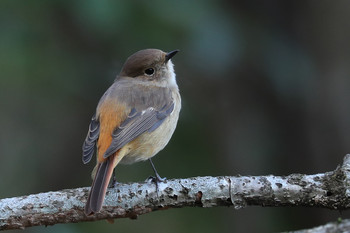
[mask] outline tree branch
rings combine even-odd
[[[83,211],[89,188],[70,189],[53,192],[42,193],[26,196],[2,199],[0,201],[0,230],[17,229],[22,229],[26,227],[42,225],[53,225],[59,223],[65,223],[120,218],[130,218],[135,219],[139,215],[145,214],[157,210],[163,210],[174,207],[203,207],[232,206],[236,209],[244,208],[248,205],[271,206],[296,206],[321,207],[331,209],[348,209],[350,205],[350,155],[346,155],[343,164],[334,171],[312,175],[294,174],[287,176],[245,176],[197,177],[185,179],[173,179],[160,184],[158,194],[153,183],[118,184],[115,188],[108,189],[103,208],[101,212],[92,216],[85,216]]]

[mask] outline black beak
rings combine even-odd
[[[167,62],[178,52],[179,52],[178,48],[177,50],[172,50],[174,51],[168,52],[165,56],[165,62]]]

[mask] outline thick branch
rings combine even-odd
[[[202,207],[233,206],[236,210],[248,205],[271,206],[315,206],[333,209],[348,209],[350,205],[349,197],[350,173],[350,155],[346,155],[343,164],[334,171],[320,174],[310,175],[294,174],[287,176],[246,176],[200,177],[170,180],[160,184],[158,194],[153,183],[118,184],[116,188],[108,190],[102,211],[94,216],[85,217],[83,210],[89,188],[81,188],[36,194],[28,196],[0,199],[0,230],[15,229],[22,229],[29,226],[50,225],[61,223],[88,221],[117,218],[135,218],[139,215],[158,210],[162,210],[174,207]]]

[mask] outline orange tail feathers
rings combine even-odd
[[[115,154],[111,156],[105,161],[99,164],[98,165],[96,174],[92,184],[85,208],[85,214],[88,216],[100,211],[102,207],[108,186],[110,180],[113,173],[114,166],[113,165],[117,157],[115,152]]]

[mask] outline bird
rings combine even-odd
[[[84,211],[87,216],[92,215],[101,211],[107,189],[115,168],[119,164],[131,164],[136,162],[149,160],[156,175],[155,179],[156,185],[163,180],[157,172],[151,159],[167,145],[175,130],[178,120],[181,107],[181,99],[171,58],[180,50],[174,50],[170,52],[164,52],[158,49],[145,49],[137,52],[128,57],[113,83],[102,96],[98,103],[96,111],[91,120],[86,138],[82,147],[83,152],[82,159],[84,164],[88,163],[96,153],[96,165],[92,173],[93,180]]]

